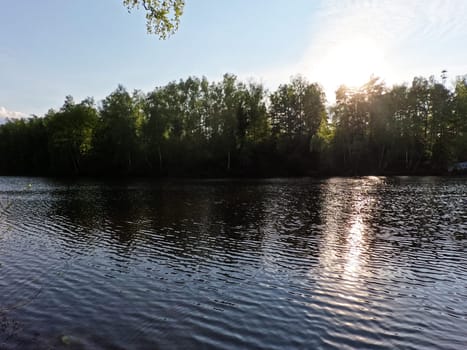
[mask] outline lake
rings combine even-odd
[[[313,179],[232,180],[111,181],[0,177],[0,349],[462,349],[467,343],[467,178],[377,177]]]

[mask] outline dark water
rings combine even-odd
[[[467,179],[425,178],[373,178],[310,180],[231,181],[174,181],[154,184],[146,181],[103,183],[90,181],[66,182],[48,179],[0,178],[0,288],[0,349],[467,349]]]

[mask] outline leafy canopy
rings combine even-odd
[[[146,11],[146,24],[148,33],[157,35],[160,39],[165,39],[169,36],[175,33],[179,25],[180,17],[182,16],[185,3],[184,0],[123,0],[123,3],[129,11],[142,8]]]

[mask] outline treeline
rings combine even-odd
[[[240,82],[234,75],[226,74],[219,83],[193,77],[166,85],[146,94],[139,91],[130,93],[121,85],[98,105],[90,97],[76,104],[70,95],[59,110],[50,110],[44,117],[9,121],[0,127],[0,175],[113,175],[190,176],[269,176],[343,174],[416,174],[445,172],[451,162],[467,160],[467,77],[458,78],[453,91],[433,78],[415,78],[411,84],[388,87],[376,77],[356,90],[341,86],[336,93],[336,103],[328,109],[321,86],[297,76],[270,93],[260,84]]]

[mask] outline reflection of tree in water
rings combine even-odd
[[[393,272],[386,268],[386,278],[416,278],[425,271],[425,267],[429,266],[433,274],[437,271],[442,273],[444,267],[439,265],[447,254],[464,250],[465,230],[467,199],[465,195],[465,182],[452,179],[448,181],[444,178],[430,177],[416,178],[412,177],[388,178],[386,187],[379,191],[381,204],[378,210],[373,210],[371,214],[376,229],[375,246],[372,250],[378,254],[377,259],[392,267]],[[403,276],[395,268],[401,264],[407,267]]]
[[[196,183],[185,186],[178,185],[159,192],[155,191],[147,198],[146,207],[151,208],[150,220],[152,232],[159,233],[160,237],[169,249],[173,247],[173,253],[182,257],[203,257],[207,259],[214,255],[225,255],[224,252],[234,252],[244,249],[253,249],[253,247],[247,248],[243,246],[247,241],[253,244],[258,241],[258,231],[257,227],[262,221],[262,202],[260,192],[253,186],[237,184],[210,184]]]
[[[131,254],[132,244],[135,239],[141,225],[141,207],[138,203],[138,198],[132,196],[131,192],[121,185],[114,188],[99,183],[91,184],[82,184],[78,183],[64,191],[59,192],[49,214],[50,220],[55,221],[67,230],[62,230],[57,238],[66,241],[72,241],[78,245],[82,245],[83,250],[89,250],[111,246],[120,249],[122,254]]]
[[[274,273],[299,276],[304,271],[308,271],[314,263],[318,254],[319,248],[316,242],[321,220],[319,213],[319,204],[321,200],[321,189],[318,181],[302,180],[292,180],[285,183],[272,183],[262,190],[266,193],[265,200],[265,224],[262,228],[264,235],[262,244],[263,260],[266,269]]]
[[[67,192],[60,193],[60,199],[53,203],[52,215],[62,221],[70,224],[70,230],[65,233],[68,237],[84,244],[113,247],[124,255],[130,255],[135,252],[150,254],[151,246],[155,248],[152,255],[156,255],[161,248],[169,254],[183,258],[222,255],[227,259],[224,252],[251,251],[264,249],[268,244],[266,234],[279,233],[278,243],[303,257],[316,249],[316,245],[310,243],[310,236],[317,234],[321,218],[316,209],[320,201],[320,187],[298,182],[283,189],[284,184],[256,181],[250,183],[240,182],[176,182],[146,183],[142,182],[123,185],[109,186],[102,185],[86,187],[76,187]]]
[[[120,254],[128,256],[134,253],[151,254],[151,246],[155,255],[161,250],[182,258],[200,256],[206,257],[215,252],[235,251],[254,248],[241,246],[247,241],[250,245],[260,241],[260,228],[263,218],[262,189],[252,184],[188,182],[136,182],[125,184],[76,187],[61,193],[58,200],[54,202],[51,217],[70,227],[64,234],[69,238],[88,245],[117,249]]]

